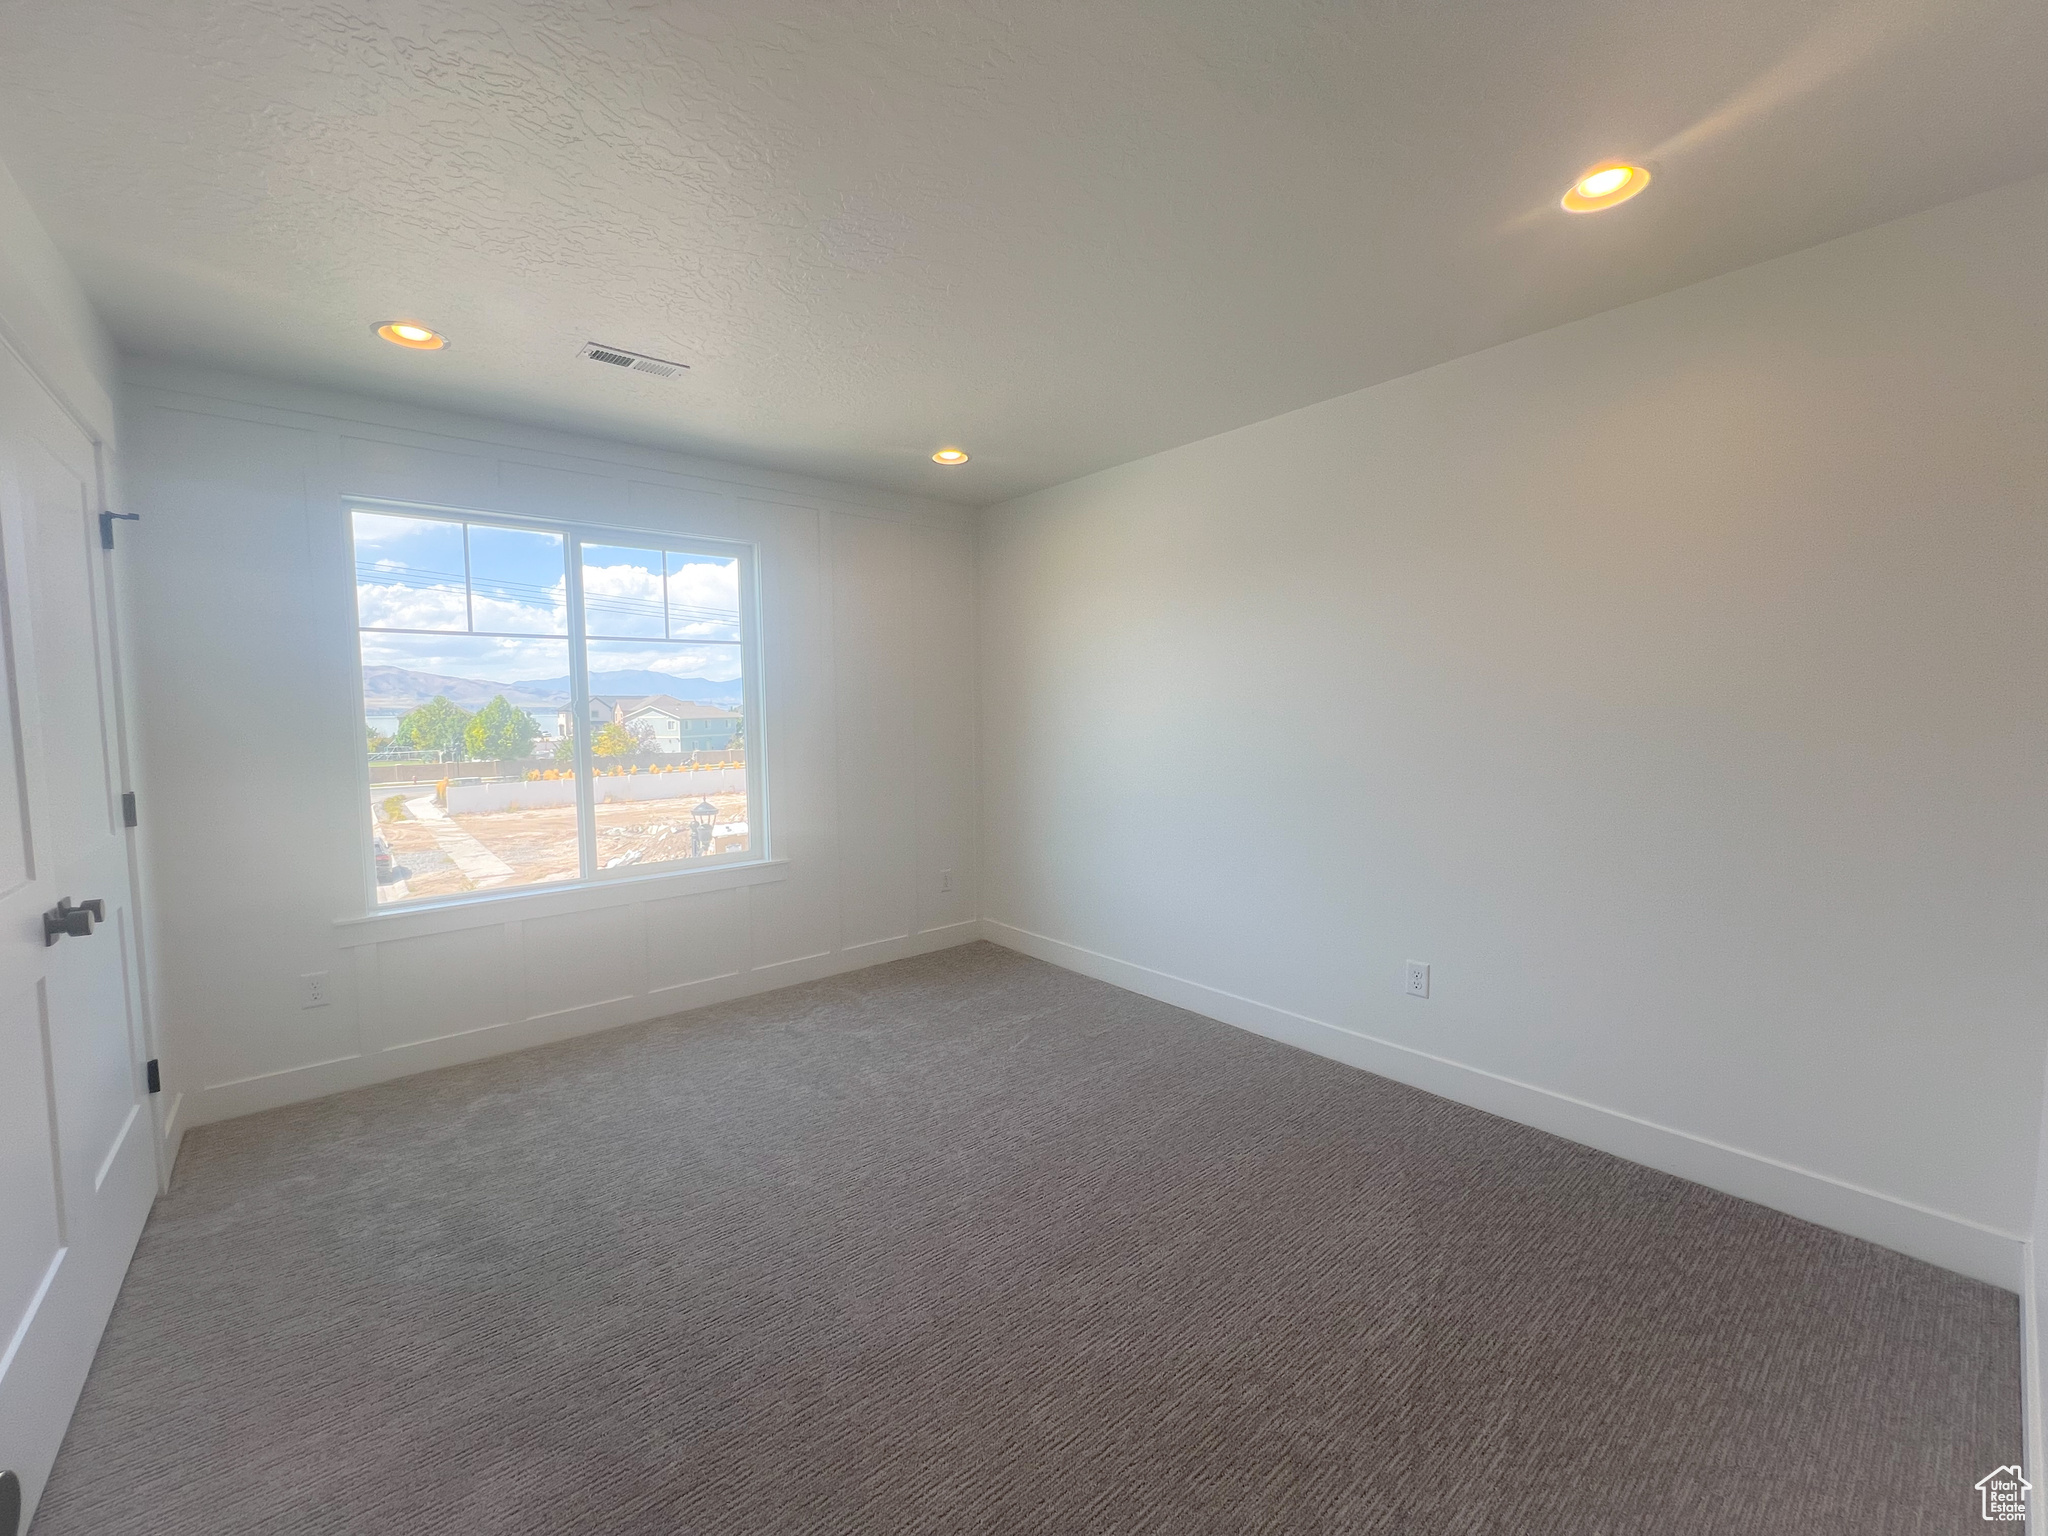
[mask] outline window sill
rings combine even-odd
[[[698,869],[606,878],[573,886],[474,894],[335,920],[338,945],[347,948],[469,929],[498,926],[508,922],[629,905],[723,889],[781,881],[788,876],[788,859],[765,859]]]

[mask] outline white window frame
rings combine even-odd
[[[352,648],[351,680],[358,806],[368,807],[372,790],[363,739],[364,685],[354,537],[355,512],[560,534],[564,541],[567,637],[520,634],[518,638],[567,640],[573,725],[579,867],[583,872],[576,880],[535,883],[379,904],[372,839],[357,838],[365,918],[383,919],[442,909],[529,900],[533,897],[655,881],[683,882],[716,871],[773,864],[765,767],[767,732],[761,702],[758,551],[753,543],[630,525],[504,513],[364,497],[342,498],[344,545],[347,551]],[[748,839],[746,849],[694,859],[605,870],[596,863],[596,786],[591,749],[593,735],[582,581],[584,544],[643,549],[737,560]],[[383,633],[448,636],[481,633],[471,630],[372,630]]]

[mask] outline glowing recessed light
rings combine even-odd
[[[439,350],[449,346],[446,338],[434,330],[410,321],[391,321],[373,327],[375,334],[385,340],[404,347],[423,350]]]
[[[932,454],[933,462],[948,466],[962,464],[969,460],[969,453],[957,448],[943,448]]]
[[[1599,211],[1629,200],[1647,187],[1652,176],[1646,168],[1621,162],[1607,162],[1588,170],[1562,197],[1562,208],[1576,212]]]

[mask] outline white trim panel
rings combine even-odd
[[[491,1023],[452,1034],[204,1087],[184,1095],[180,1120],[186,1129],[435,1069],[480,1060],[601,1031],[670,1016],[732,1000],[975,941],[983,936],[978,922],[971,920],[929,930],[893,943],[767,964],[750,971],[660,988],[649,994],[618,998],[523,1019]]]

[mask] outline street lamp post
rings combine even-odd
[[[691,811],[693,857],[702,857],[711,851],[713,841],[713,830],[717,812],[716,807],[706,798]]]

